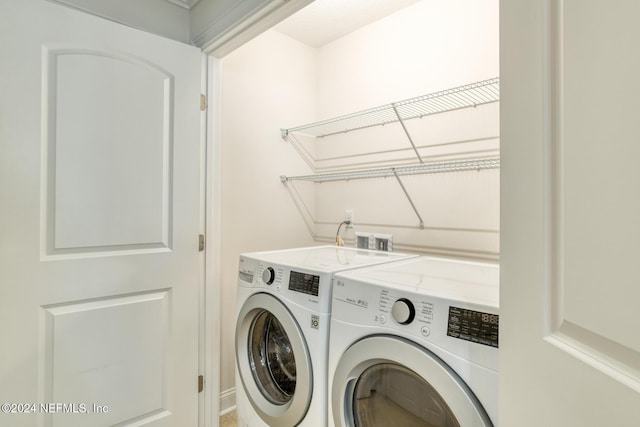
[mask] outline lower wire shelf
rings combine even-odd
[[[425,163],[403,166],[367,169],[320,173],[308,175],[292,176],[281,175],[280,178],[282,182],[299,180],[317,182],[338,181],[346,181],[354,179],[361,179],[409,175],[451,172],[473,170],[492,169],[500,167],[500,157],[493,158],[465,160]]]
[[[333,172],[321,173],[309,175],[293,176],[280,175],[280,179],[284,183],[297,180],[309,181],[318,183],[332,181],[347,181],[355,179],[362,179],[386,177],[395,177],[408,200],[413,210],[419,221],[419,228],[424,230],[424,222],[412,199],[399,176],[401,176],[475,170],[492,169],[500,168],[500,157],[479,159],[450,161],[442,162],[422,163],[414,165],[380,168]]]

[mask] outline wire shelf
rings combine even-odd
[[[282,175],[280,178],[282,182],[301,180],[315,182],[340,181],[346,181],[356,179],[362,179],[423,174],[451,172],[473,170],[492,169],[500,167],[500,158],[488,158],[486,159],[465,160],[442,162],[426,163],[404,166],[345,171],[343,172],[332,172],[309,175],[293,176],[288,176]]]
[[[481,81],[425,95],[326,120],[287,129],[280,129],[284,139],[290,132],[300,132],[314,136],[318,138],[365,128],[437,114],[460,109],[498,102],[500,97],[499,77]]]

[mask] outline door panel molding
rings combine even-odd
[[[111,424],[139,421],[149,422],[170,416],[168,401],[169,350],[172,295],[170,288],[127,295],[117,295],[101,298],[41,306],[40,341],[39,402],[64,402],[77,404],[76,413],[50,413],[41,411],[41,421],[46,425],[61,424],[75,426],[107,422]],[[83,401],[77,401],[78,390],[82,390]],[[115,389],[120,390],[115,399],[112,393]]]
[[[122,254],[168,252],[172,246],[172,193],[174,76],[153,63],[104,47],[66,43],[43,46],[42,51],[42,192],[41,259],[78,258]],[[101,91],[95,87],[110,88]]]
[[[598,132],[607,125],[613,125],[611,116],[601,115],[606,125],[594,124],[592,107],[587,105],[589,94],[578,90],[588,83],[596,84],[592,78],[599,72],[606,73],[607,69],[592,71],[584,69],[586,55],[580,49],[590,50],[589,40],[568,39],[572,33],[565,30],[568,18],[571,26],[586,25],[582,20],[589,20],[588,5],[581,4],[583,16],[572,14],[570,2],[559,0],[546,0],[544,9],[545,33],[543,63],[546,76],[544,96],[545,117],[544,154],[546,251],[549,255],[545,269],[547,282],[545,340],[603,373],[635,390],[640,392],[640,342],[633,332],[633,316],[630,312],[631,302],[613,304],[605,298],[607,293],[626,293],[624,279],[633,279],[634,266],[617,259],[610,251],[630,252],[633,246],[607,247],[606,243],[611,239],[606,233],[616,233],[616,227],[624,227],[628,224],[609,226],[603,222],[596,228],[593,220],[608,213],[609,198],[607,189],[600,188],[600,181],[609,179],[618,185],[609,192],[625,191],[626,175],[617,176],[613,171],[618,167],[624,167],[624,153],[612,153],[610,148],[600,146],[609,143],[606,139],[598,140]],[[599,265],[593,270],[611,272],[610,278],[587,274],[591,265]],[[603,150],[611,154],[613,162],[610,166],[597,154]],[[584,135],[583,127],[592,131],[592,135]],[[638,206],[624,204],[635,212]],[[596,51],[593,59],[601,59]],[[598,235],[598,229],[604,230],[603,235]]]

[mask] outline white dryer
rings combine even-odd
[[[330,342],[329,379],[329,425],[341,426],[488,427],[496,425],[498,389],[499,268],[497,264],[459,261],[432,257],[419,257],[411,260],[336,274],[334,278]]]
[[[236,351],[236,399],[238,426],[327,426],[327,384],[328,348],[332,277],[335,272],[415,257],[411,255],[332,246],[321,246],[307,248],[244,254],[240,256],[237,296]]]

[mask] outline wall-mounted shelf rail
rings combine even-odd
[[[361,179],[411,175],[449,172],[460,171],[500,168],[500,158],[488,158],[486,159],[462,160],[454,161],[426,163],[403,166],[378,168],[321,173],[309,175],[293,176],[288,176],[282,175],[280,178],[282,182],[299,180],[315,182],[338,181],[347,181],[355,179]]]
[[[401,122],[415,118],[421,118],[426,116],[500,101],[499,78],[490,79],[481,81],[385,105],[314,123],[281,130],[282,137],[286,138],[290,132],[300,132],[320,138],[331,135],[396,122]]]
[[[282,175],[280,178],[283,183],[296,180],[304,180],[318,183],[330,181],[346,181],[354,179],[361,179],[385,177],[395,177],[409,202],[413,210],[419,221],[419,228],[424,229],[424,222],[412,199],[399,176],[474,170],[491,169],[500,167],[500,158],[488,158],[486,159],[462,160],[445,162],[423,163],[415,165],[381,168],[358,170],[352,171],[323,173],[310,175],[298,176],[286,176]]]

